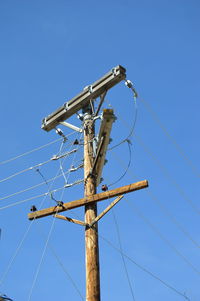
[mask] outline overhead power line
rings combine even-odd
[[[162,204],[161,203],[155,195],[151,190],[146,190],[147,194],[149,194],[149,195],[154,202],[155,200],[156,205],[159,206],[164,213],[164,214],[168,216],[173,224],[191,241],[196,247],[200,248],[200,246],[199,244],[189,233],[177,220],[169,210]],[[115,154],[112,156],[117,158],[115,158],[118,164],[121,164],[121,166],[125,166],[125,162],[124,162],[122,157],[120,155],[120,157]],[[132,176],[136,176],[132,171],[130,168],[128,171],[131,175]],[[123,162],[124,164],[121,163]]]
[[[129,206],[134,208],[134,209],[140,217],[155,233],[171,248],[186,264],[192,268],[192,270],[198,274],[199,277],[200,275],[200,271],[189,261],[187,257],[180,252],[166,237],[159,231],[157,227],[150,222],[140,211],[134,204],[134,207],[132,202],[131,205],[127,202],[129,205]]]
[[[139,264],[129,256],[123,252],[118,248],[111,242],[107,239],[101,235],[99,234],[98,234],[101,239],[102,239],[114,249],[121,254],[131,262],[144,272],[148,274],[152,277],[160,282],[169,289],[171,290],[180,296],[181,296],[185,299],[189,301],[191,301],[186,295],[174,287],[163,280],[152,272],[141,265]]]
[[[151,115],[154,120],[161,129],[162,131],[165,135],[175,147],[177,151],[182,158],[190,167],[193,173],[198,177],[200,177],[200,173],[196,166],[196,164],[195,166],[189,157],[188,157],[183,149],[177,142],[169,132],[168,130],[161,121],[157,114],[153,109],[151,105],[142,98],[140,100],[144,105],[147,110]]]
[[[55,143],[59,141],[63,140],[63,138],[59,138],[39,147],[35,148],[31,150],[18,155],[6,160],[0,162],[0,165],[2,165],[10,162],[25,156],[30,154],[36,151],[38,151]],[[72,132],[65,136],[68,137],[76,133],[76,131],[74,131]]]

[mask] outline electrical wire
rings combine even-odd
[[[175,147],[177,151],[180,155],[191,168],[191,169],[196,176],[200,177],[200,173],[196,166],[193,163],[189,157],[187,156],[182,148],[172,136],[169,132],[168,130],[161,121],[157,114],[156,113],[153,109],[151,105],[143,99],[141,98],[140,100],[144,105],[147,110],[150,114],[154,120],[158,125],[161,129],[165,135],[172,143]]]
[[[198,242],[193,238],[191,236],[185,228],[181,225],[180,224],[169,210],[167,210],[165,206],[162,204],[161,203],[155,195],[153,192],[148,189],[149,190],[145,190],[146,192],[151,198],[161,209],[164,213],[164,214],[168,216],[174,225],[191,241],[195,246],[199,248],[200,246]],[[122,158],[117,156],[118,155],[114,154],[113,157],[117,157],[115,158],[118,164],[122,164],[121,165],[123,168],[122,162]],[[129,168],[128,172],[132,175],[131,176],[135,177],[136,176]]]
[[[129,256],[123,252],[107,239],[101,235],[99,234],[98,234],[101,239],[103,240],[114,249],[121,254],[131,262],[144,272],[148,274],[152,277],[160,282],[165,286],[180,296],[181,296],[185,299],[189,301],[191,301],[186,295],[174,287],[163,280],[159,277],[157,276],[153,273],[141,265],[139,264]]]
[[[54,156],[50,159],[41,163],[39,163],[35,165],[22,170],[9,176],[5,178],[0,180],[0,183],[4,182],[14,177],[24,173],[31,170],[37,169],[37,168],[42,166],[48,163],[53,161],[58,160],[59,160],[61,156],[61,158],[71,155],[71,154],[77,150],[71,150],[73,151],[62,154],[59,156]],[[70,142],[70,145],[73,145],[73,143],[71,144]]]
[[[44,258],[46,251],[51,235],[52,234],[55,222],[56,219],[53,219],[50,229],[48,234],[47,239],[45,243],[39,263],[34,276],[33,280],[27,300],[30,301],[32,296],[33,290],[35,285],[41,268]]]
[[[117,220],[114,209],[112,207],[112,212],[115,225],[118,239],[119,247],[121,252],[121,256],[125,272],[129,287],[133,301],[137,300],[135,298],[135,297],[132,286],[129,275],[125,260],[123,253],[122,243],[121,240],[119,228],[117,221]]]
[[[166,177],[173,185],[182,197],[190,206],[197,214],[200,214],[200,211],[196,206],[193,201],[189,198],[181,187],[176,181],[169,173],[167,170],[158,159],[150,150],[138,135],[135,135],[135,137],[139,143],[143,148],[148,155],[154,160],[162,172]]]
[[[53,219],[53,221],[48,234],[47,238],[42,254],[37,268],[35,273],[31,288],[29,293],[28,300],[29,301],[30,301],[32,296],[33,290],[37,280],[41,267],[43,262],[47,247],[49,243],[50,238],[55,224],[55,220],[57,219]],[[64,187],[61,195],[61,198],[60,198],[62,202],[63,197],[64,189]],[[74,162],[76,156],[76,152],[73,159]],[[61,151],[63,145],[62,143],[60,150]],[[59,209],[58,207],[56,214],[57,214],[57,213]],[[68,178],[69,176],[71,174],[68,174]]]
[[[146,191],[151,198],[155,203],[161,210],[164,214],[168,216],[168,217],[175,226],[193,243],[194,247],[195,246],[198,248],[200,248],[200,244],[195,240],[193,239],[189,233],[177,220],[163,204],[162,204],[151,190],[146,190]]]
[[[6,205],[2,207],[0,207],[0,210],[2,210],[13,207],[20,204],[25,203],[31,200],[32,200],[46,196],[47,196],[54,193],[59,191],[63,189],[64,186],[61,187],[54,190],[49,191],[35,196],[22,200],[8,205]]]
[[[57,139],[46,144],[39,147],[38,147],[26,152],[11,158],[7,160],[1,161],[0,164],[1,165],[8,163],[22,157],[32,153],[36,151],[40,150],[53,144],[59,141],[63,140],[63,138],[58,138],[60,139]],[[75,132],[76,134],[76,131],[72,131],[74,132],[68,134],[68,135],[65,136],[68,137],[74,134]]]
[[[183,293],[176,288],[165,281],[143,266],[142,265],[138,263],[123,251],[119,248],[117,247],[110,241],[102,235],[94,228],[99,238],[100,238],[104,241],[109,245],[122,256],[127,259],[141,270],[152,277],[153,278],[161,283],[166,287],[175,293],[182,297],[186,300],[191,301],[186,295],[187,294]],[[72,212],[72,216],[73,214],[75,217],[80,219],[79,215],[75,214],[73,210]]]
[[[166,169],[161,163],[153,154],[149,149],[138,135],[134,134],[135,139],[138,141],[143,148],[148,154],[156,163],[162,171],[163,173],[173,185],[177,190],[182,197],[192,208],[197,214],[200,214],[200,210],[198,209],[194,203],[186,194],[178,183],[174,180]],[[120,118],[121,120],[127,128],[127,125],[125,121],[121,118]],[[113,148],[109,149],[112,150],[112,149]]]
[[[40,167],[52,161],[51,159],[48,160],[43,162],[35,165],[35,166],[30,167],[22,170],[9,176],[5,178],[0,180],[0,183],[4,182],[14,177],[24,173],[30,170],[34,170],[35,168]]]
[[[32,220],[24,234],[17,247],[8,264],[5,270],[0,278],[0,286],[2,285],[5,280],[8,273],[9,273],[10,269],[14,262],[14,261],[16,258],[18,254],[21,249],[24,242],[25,241],[28,234],[30,230],[30,229],[32,226],[34,220]]]
[[[67,270],[65,266],[58,255],[57,254],[55,250],[49,242],[48,247],[55,258],[57,262],[63,271],[65,275],[66,275],[68,280],[70,280],[71,283],[78,294],[83,301],[84,299],[84,298],[79,289],[76,283],[72,277]]]
[[[137,213],[140,217],[155,233],[171,248],[186,264],[192,268],[192,270],[196,272],[199,277],[200,275],[200,271],[188,260],[186,256],[185,256],[178,250],[177,250],[171,242],[163,236],[163,234],[159,231],[157,227],[150,222],[141,212],[135,205],[133,206],[133,203],[129,204],[129,202],[126,203],[128,203],[130,208],[132,207],[134,207],[134,212],[138,212]]]
[[[0,286],[2,285],[5,280],[5,279],[11,268],[18,254],[21,249],[23,244],[27,237],[34,222],[35,222],[35,217],[30,223],[27,230],[25,232],[21,240],[16,249],[16,250],[10,260],[5,270],[0,279]],[[40,204],[39,209],[41,209],[45,201],[48,194],[47,192],[44,197]],[[58,175],[59,169],[54,179],[49,187],[49,191],[53,185],[54,182],[57,175]]]
[[[43,178],[44,176],[42,177],[44,181],[40,183],[24,189],[13,193],[9,195],[5,196],[1,198],[0,197],[0,201],[10,198],[19,194],[21,194],[28,191],[32,190],[41,186],[45,184],[49,183],[54,180],[58,178],[62,177],[62,174],[61,174],[57,176],[49,179],[47,180]],[[78,170],[78,169],[83,167],[83,164],[81,164],[73,169],[77,170]],[[65,175],[71,172],[71,169],[70,169],[65,172]],[[37,171],[37,172],[41,174],[41,171]],[[81,162],[79,161],[81,160],[77,161],[77,162]]]
[[[107,149],[110,151],[124,143],[132,137],[134,133],[137,120],[138,114],[138,108],[136,99],[134,96],[135,115],[133,120],[133,124],[129,133],[127,137],[115,145]]]
[[[130,167],[132,158],[131,149],[131,145],[130,147],[131,142],[128,140],[126,141],[128,146],[129,152],[129,160],[126,168],[123,174],[115,181],[108,185],[108,187],[110,187],[116,184],[122,180],[124,178],[128,171]]]

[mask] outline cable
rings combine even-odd
[[[59,160],[59,159],[70,155],[77,150],[75,149],[70,152],[69,152],[62,154],[59,156],[58,155],[54,156],[50,159],[41,163],[39,163],[35,165],[20,171],[9,176],[1,180],[0,179],[0,183],[4,182],[16,176],[24,173],[30,170],[33,170],[38,168],[36,167],[40,167],[52,161]],[[70,145],[74,145],[72,144],[74,143],[70,144]]]
[[[13,203],[12,204],[1,207],[0,206],[0,210],[6,209],[20,204],[27,202],[34,199],[50,195],[51,194],[59,191],[63,189],[64,186],[61,187],[56,189],[48,192],[46,192],[42,194],[31,197],[17,202]]]
[[[36,148],[21,154],[11,158],[7,160],[1,161],[0,164],[1,165],[8,163],[22,157],[32,153],[36,151],[40,150],[57,142],[63,140],[63,138],[58,138],[60,139],[57,139],[51,142]],[[76,134],[76,131],[72,131],[74,132],[68,134],[66,137],[68,137],[74,134],[75,132]]]
[[[126,140],[127,144],[128,144],[129,154],[129,159],[128,164],[124,172],[120,177],[120,178],[115,181],[112,183],[107,186],[110,187],[116,184],[122,180],[127,173],[130,167],[131,163],[132,156],[131,155],[131,145],[130,147],[131,142],[128,140]]]
[[[116,228],[117,235],[118,239],[119,247],[120,247],[121,255],[122,260],[125,272],[129,287],[133,301],[135,301],[136,300],[134,294],[131,282],[129,276],[125,260],[123,253],[122,245],[120,235],[120,233],[116,217],[116,216],[113,208],[112,211],[114,221]]]
[[[200,214],[200,211],[196,206],[193,201],[189,198],[188,197],[183,190],[179,185],[171,176],[166,169],[156,157],[150,151],[144,143],[140,137],[135,134],[134,136],[136,139],[140,144],[143,148],[157,164],[162,171],[168,179],[172,183],[179,193],[183,198],[193,209],[197,214]],[[126,122],[121,118],[121,119],[126,127]]]
[[[151,198],[162,211],[163,212],[167,215],[172,222],[192,243],[198,248],[200,248],[200,244],[192,238],[188,231],[184,229],[184,228],[176,219],[169,211],[158,199],[150,190],[146,190],[146,191],[149,195]]]
[[[30,301],[32,296],[33,290],[37,280],[40,270],[41,266],[43,262],[47,247],[53,230],[55,222],[56,219],[53,219],[50,229],[48,234],[47,239],[45,243],[43,251],[37,268],[34,276],[31,288],[29,293],[28,298],[27,300]]]
[[[6,277],[14,261],[22,247],[23,244],[30,230],[30,229],[32,226],[34,220],[32,220],[24,234],[20,242],[17,247],[17,248],[10,260],[7,266],[0,279],[0,286],[2,285],[5,280]]]
[[[115,245],[102,235],[96,230],[98,237],[105,241],[108,245],[110,245],[113,249],[121,254],[121,256],[123,256],[126,258],[140,269],[144,272],[151,276],[153,278],[160,282],[169,289],[171,290],[180,296],[189,301],[192,301],[184,294],[186,293],[183,293],[157,276],[152,272],[138,263],[125,253],[117,247]],[[73,211],[72,214],[76,217],[80,219],[80,217],[76,214]]]
[[[119,146],[131,138],[131,137],[134,133],[135,128],[137,120],[138,112],[138,108],[136,98],[134,97],[135,113],[133,124],[129,133],[127,137],[112,147],[107,149],[109,150],[109,151],[114,149],[115,148]]]
[[[35,284],[37,280],[40,270],[42,264],[46,251],[50,238],[50,237],[52,233],[56,218],[55,220],[54,218],[50,229],[48,235],[45,245],[43,250],[42,255],[37,268],[35,274],[32,285],[30,291],[28,298],[28,301],[32,300],[31,299],[31,298]],[[61,200],[62,202],[62,200],[64,189],[63,190]],[[62,143],[60,150],[61,151],[63,145]],[[75,159],[75,155],[73,160],[74,161]],[[68,176],[69,178],[69,173]]]
[[[30,167],[20,171],[9,176],[1,180],[0,179],[0,183],[4,182],[16,176],[26,172],[30,170],[32,170],[38,167],[40,167],[52,161],[51,159],[48,160],[43,162],[35,165],[35,166]]]
[[[200,214],[200,210],[198,209],[194,203],[185,193],[181,187],[171,176],[167,170],[162,164],[153,154],[147,147],[139,136],[135,135],[135,137],[140,144],[143,148],[148,154],[156,163],[162,171],[163,173],[173,185],[177,190],[182,197],[190,206],[197,214]]]
[[[22,239],[18,245],[17,249],[16,250],[10,260],[7,267],[4,272],[1,278],[0,279],[0,286],[4,282],[6,277],[9,272],[10,269],[20,250],[21,249],[24,242],[32,226],[34,221],[35,221],[35,217],[30,223],[27,230],[26,230],[24,235],[23,235]],[[48,194],[49,193],[47,193],[41,202],[39,208],[40,210],[45,201]],[[49,191],[53,185],[54,182],[56,177],[57,177],[59,170],[54,178],[54,179],[49,187]]]
[[[148,221],[147,222],[147,218],[146,221],[143,215],[143,218],[151,227],[160,237],[161,238],[175,251],[177,255],[181,257],[188,265],[190,265],[191,268],[199,275],[200,275],[200,273],[193,264],[191,264],[189,260],[176,249],[168,240],[164,238],[162,234]],[[141,212],[140,215],[142,216]],[[186,231],[183,232],[186,233]],[[197,242],[196,245],[198,245]],[[193,238],[192,240],[194,241]]]
[[[158,230],[156,226],[151,223],[141,212],[134,204],[134,209],[140,217],[159,237],[182,259],[186,263],[200,276],[200,272],[185,256],[178,250],[177,250],[171,242],[163,236],[163,234]],[[129,207],[133,207],[133,206],[132,202],[131,205],[127,202],[129,205]]]
[[[28,300],[29,301],[31,300],[31,298],[33,291],[35,285],[40,271],[40,269],[42,265],[46,251],[51,235],[55,224],[55,220],[57,219],[53,219],[53,221],[50,228],[47,238],[42,254],[37,268],[35,273],[31,288],[29,293]],[[62,150],[62,146],[63,148],[64,141],[63,141],[60,147],[59,154]],[[55,213],[57,213],[59,208],[57,208],[57,212]],[[48,187],[48,182],[47,185]],[[63,192],[62,195],[63,197]],[[64,190],[64,187],[63,188]],[[61,200],[62,202],[62,199]]]
[[[185,153],[183,149],[181,147],[171,135],[167,129],[161,121],[158,116],[153,109],[152,106],[143,99],[140,99],[140,100],[145,106],[145,107],[147,110],[151,115],[154,120],[159,126],[162,130],[165,135],[174,145],[176,149],[181,156],[188,164],[191,168],[194,174],[200,177],[200,174],[196,167],[191,160]]]
[[[98,234],[101,239],[102,239],[114,249],[121,254],[131,262],[144,272],[148,274],[152,277],[160,282],[168,288],[184,298],[189,301],[191,301],[187,296],[178,290],[177,289],[166,282],[159,277],[154,274],[150,271],[146,269],[146,268],[139,264],[135,261],[129,256],[123,252],[121,252],[121,250],[112,244],[109,240],[102,236],[103,235]]]
[[[43,185],[48,183],[62,176],[62,174],[61,174],[57,176],[49,179],[47,181],[45,178],[45,181],[40,183],[27,188],[16,192],[9,195],[5,196],[1,198],[0,197],[0,201],[7,199],[22,193],[26,192]],[[66,173],[65,171],[65,176],[68,173],[78,170],[78,169],[83,167],[83,164],[80,164],[79,166],[69,169]],[[41,171],[37,172],[41,174]],[[43,179],[44,181],[44,176],[42,177]],[[77,162],[79,162],[78,160]]]
[[[82,300],[84,300],[84,298],[75,282],[69,273],[59,257],[56,253],[51,244],[49,242],[48,247],[57,261],[64,273],[70,281],[75,289]]]
[[[178,228],[195,246],[199,248],[200,246],[198,242],[194,240],[188,232],[176,219],[166,208],[158,199],[159,198],[155,197],[155,193],[154,195],[148,188],[148,190],[144,190],[148,193],[152,200],[154,200],[156,203],[161,209],[170,219]],[[120,160],[121,160],[121,156],[120,159],[115,153],[114,156],[116,156],[116,160],[118,164],[122,163]],[[131,175],[132,176],[137,176],[129,169],[128,171]],[[123,166],[122,164],[120,165]]]

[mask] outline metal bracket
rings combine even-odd
[[[75,126],[67,122],[59,122],[60,124],[69,128],[78,132],[82,133],[84,131],[82,129]]]

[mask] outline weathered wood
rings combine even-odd
[[[115,116],[112,109],[104,109],[103,111],[102,120],[99,132],[99,141],[101,141],[101,137],[103,137],[103,145],[99,144],[98,147],[97,154],[98,152],[98,157],[97,159],[95,171],[97,175],[97,187],[100,183],[103,167],[104,166],[106,153],[110,138],[110,134],[112,127],[112,125],[116,117]]]
[[[123,198],[123,194],[122,196],[120,196],[117,198],[104,210],[91,222],[89,226],[91,227],[97,222],[110,210]]]
[[[59,219],[60,219],[74,223],[84,226],[86,226],[86,223],[72,218],[56,214],[53,216]]]
[[[86,276],[86,301],[100,301],[100,283],[99,260],[99,256],[98,233],[98,227],[96,223],[93,228],[86,226],[85,231],[85,254]],[[84,170],[85,188],[84,193],[85,197],[93,197],[96,193],[96,178],[91,173],[92,168],[94,164],[93,139],[95,135],[93,118],[91,117],[89,109],[84,116]],[[85,204],[85,223],[89,224],[96,218],[97,214],[97,206],[95,202]]]
[[[95,202],[103,201],[103,200],[121,195],[148,187],[148,182],[149,181],[145,180],[143,181],[137,182],[111,190],[104,192],[92,195],[90,195],[84,198],[66,203],[65,203],[61,206],[56,206],[36,211],[28,214],[28,218],[31,220],[51,215],[61,212],[65,211],[79,207]]]

